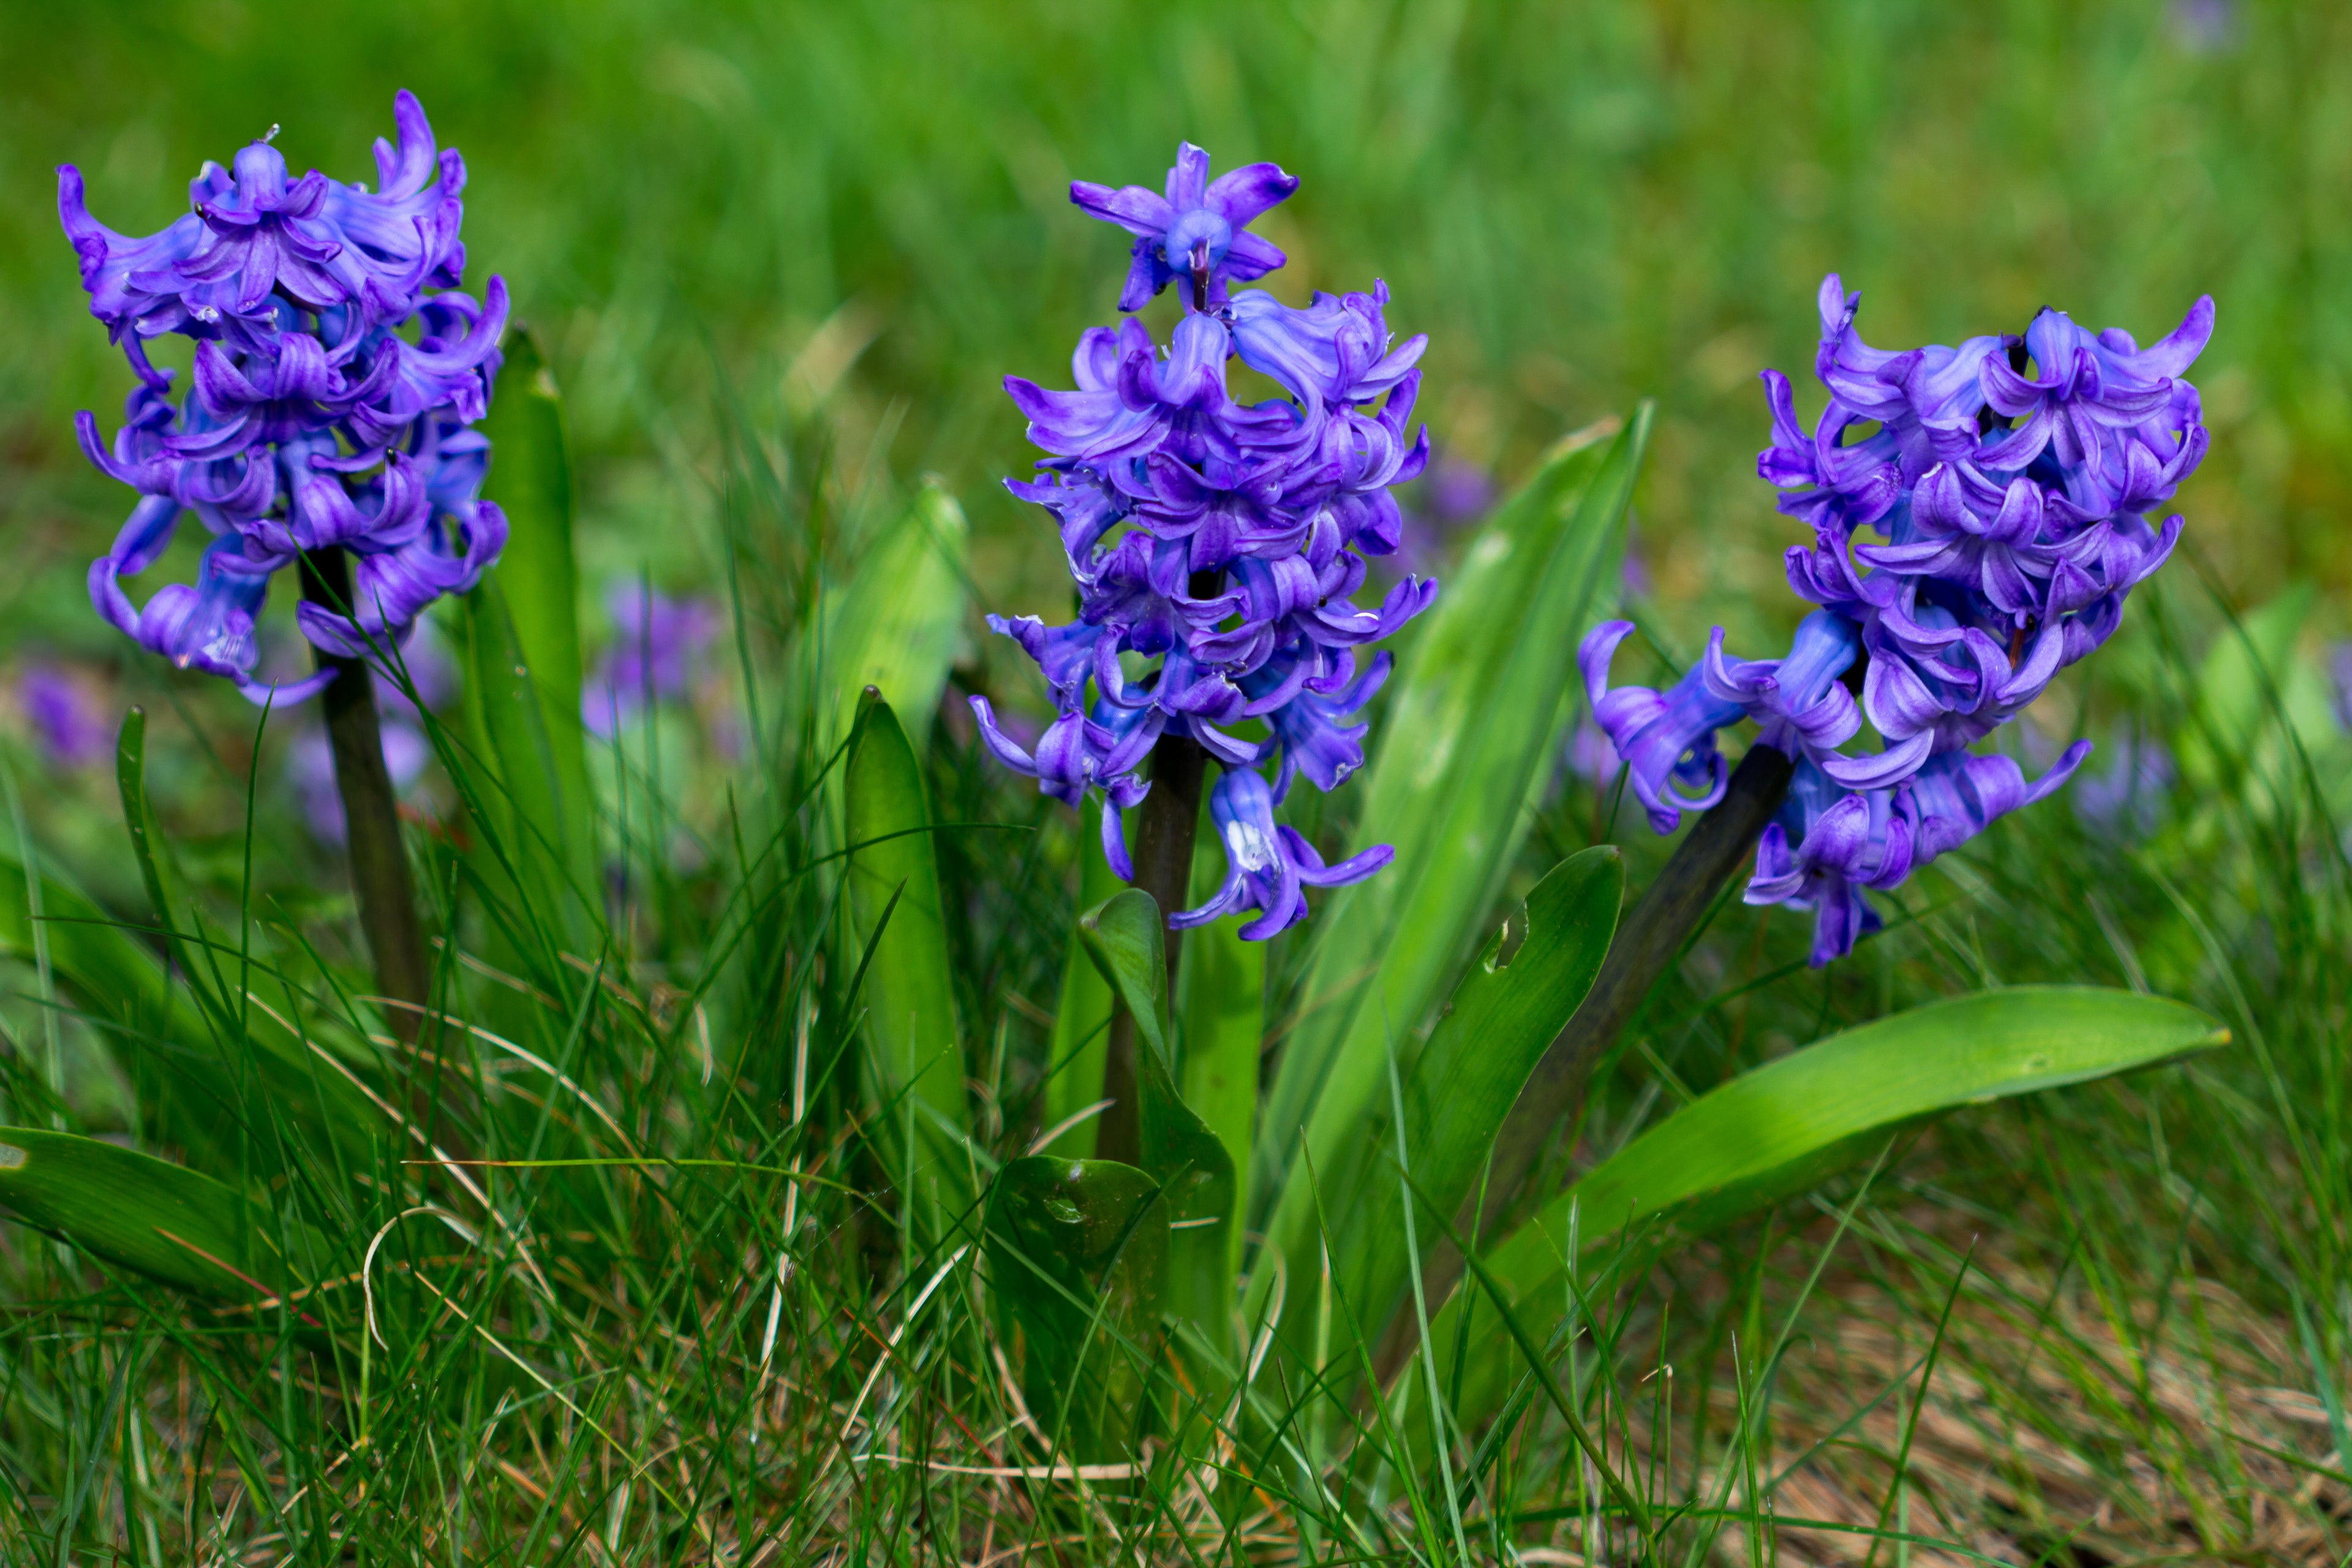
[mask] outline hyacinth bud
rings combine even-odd
[[[433,599],[470,589],[502,550],[508,528],[498,507],[479,498],[488,444],[471,426],[486,413],[509,307],[504,281],[493,276],[478,300],[461,291],[463,158],[437,146],[418,100],[404,89],[394,100],[397,142],[376,142],[377,189],[334,181],[314,170],[295,180],[268,136],[240,150],[228,168],[206,162],[191,187],[192,212],[144,239],[116,234],[89,216],[79,170],[59,169],[59,212],[96,315],[141,378],[110,443],[87,412],[76,420],[83,448],[97,468],[142,494],[112,550],[91,565],[89,589],[98,612],[142,646],[184,668],[226,678],[254,700],[296,700],[322,688],[332,670],[279,687],[256,679],[255,626],[272,578],[305,552],[339,546],[353,557],[352,613],[305,602],[297,622],[314,647],[350,658],[405,639]],[[169,584],[136,608],[121,584],[160,557],[188,511],[214,536],[194,585]],[[169,397],[173,375],[151,365],[144,343],[166,333],[196,340],[194,376],[177,403]]]
[[[1581,653],[1595,714],[1659,833],[1720,796],[1726,772],[1716,731],[1745,716],[1798,765],[1779,819],[1764,835],[1746,900],[1815,911],[1814,965],[1843,956],[1880,921],[1862,890],[1891,888],[2006,814],[2051,795],[2073,774],[2091,747],[2079,741],[2031,786],[2011,758],[1969,750],[2032,705],[2060,670],[2088,656],[2119,626],[2126,596],[2169,558],[2183,520],[2147,520],[2200,462],[2209,443],[2195,387],[2181,378],[2211,336],[2214,304],[2200,297],[2179,328],[2144,351],[2120,328],[2094,333],[2045,309],[2020,337],[1989,336],[1896,353],[1869,348],[1854,330],[1859,300],[1832,275],[1822,283],[1817,375],[1832,396],[1814,431],[1802,428],[1786,377],[1763,372],[1774,437],[1759,459],[1759,473],[1782,491],[1779,510],[1811,526],[1815,542],[1788,552],[1788,582],[1813,605],[1785,660],[1730,660],[1717,628],[1705,662],[1667,692],[1607,686],[1607,665],[1631,624],[1611,621],[1588,636]],[[1871,754],[1845,751],[1865,718],[1883,743]],[[1838,678],[1865,660],[1858,703]],[[1849,441],[1851,429],[1874,421],[1877,430]]]
[[[1116,870],[1132,879],[1120,821],[1151,789],[1138,771],[1157,742],[1172,735],[1197,742],[1226,770],[1210,795],[1230,872],[1207,905],[1171,918],[1177,930],[1249,909],[1260,913],[1240,934],[1263,941],[1307,916],[1302,887],[1355,882],[1386,865],[1391,852],[1377,847],[1328,867],[1298,834],[1272,816],[1298,776],[1328,792],[1363,764],[1366,723],[1357,719],[1390,670],[1385,652],[1359,662],[1358,649],[1389,637],[1435,602],[1435,582],[1409,576],[1371,609],[1355,605],[1370,557],[1397,549],[1402,519],[1389,489],[1419,476],[1428,458],[1427,431],[1407,437],[1425,338],[1391,342],[1385,287],[1289,308],[1261,289],[1230,290],[1281,267],[1284,257],[1246,225],[1296,190],[1297,181],[1265,163],[1208,180],[1207,154],[1185,143],[1160,196],[1144,188],[1074,184],[1074,203],[1137,236],[1120,310],[1132,311],[1180,279],[1184,312],[1164,351],[1137,319],[1082,335],[1068,392],[1008,377],[1006,388],[1046,457],[1034,481],[1007,479],[1008,489],[1054,513],[1081,602],[1076,623],[1051,627],[1034,616],[989,618],[1038,663],[1058,712],[1032,752],[1004,733],[985,700],[971,699],[984,742],[1002,762],[1073,805],[1090,789],[1103,795],[1103,849]],[[1236,357],[1278,382],[1290,395],[1244,405],[1228,392],[1226,363]],[[1131,676],[1121,654],[1158,661]]]

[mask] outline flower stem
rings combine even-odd
[[[1621,922],[1591,992],[1537,1065],[1496,1137],[1484,1197],[1466,1204],[1456,1227],[1469,1235],[1494,1237],[1536,1163],[1580,1092],[1596,1058],[1637,1018],[1659,979],[1674,965],[1703,927],[1726,886],[1747,865],[1758,841],[1781,805],[1794,770],[1791,760],[1774,747],[1757,743],[1733,771],[1722,801],[1699,816],[1660,874]],[[1424,1285],[1433,1300],[1450,1289],[1462,1273],[1461,1258],[1446,1247],[1424,1261]],[[1400,1314],[1384,1340],[1375,1362],[1383,1379],[1413,1348],[1410,1314]]]
[[[1151,895],[1164,918],[1188,902],[1193,846],[1207,758],[1202,747],[1188,736],[1169,735],[1157,742],[1152,753],[1151,789],[1141,804],[1139,827],[1132,854],[1135,874],[1132,885]],[[1122,1006],[1114,1016],[1108,1034],[1102,1097],[1111,1101],[1099,1119],[1096,1153],[1098,1158],[1134,1163],[1140,1157],[1137,1080],[1138,1034],[1133,1019]],[[1173,995],[1181,932],[1162,927],[1170,994]]]
[[[400,829],[395,794],[386,766],[372,676],[365,661],[317,650],[319,667],[340,670],[321,698],[346,825],[349,864],[362,926],[375,964],[379,992],[388,997],[423,1006],[429,1005],[429,964]],[[302,575],[305,598],[341,614],[349,614],[352,599],[350,562],[343,549],[331,548],[305,554]],[[404,1008],[386,1009],[392,1031],[405,1040],[415,1038],[420,1016]]]

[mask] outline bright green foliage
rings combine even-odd
[[[1055,1129],[1098,1100],[1103,1084],[1109,1024],[1115,1004],[1109,983],[1087,953],[1083,930],[1074,925],[1068,941],[1054,1028],[1050,1037],[1040,1130]],[[1096,846],[1101,804],[1090,797],[1080,809],[1080,883],[1077,908],[1091,910],[1115,895],[1123,886]],[[1096,1144],[1097,1120],[1090,1116],[1059,1134],[1044,1152],[1076,1160],[1092,1156]]]
[[[1267,944],[1242,940],[1239,921],[1222,920],[1187,932],[1182,944],[1177,997],[1179,1078],[1184,1100],[1218,1138],[1237,1171],[1247,1170],[1259,1089],[1259,1066],[1265,1031]],[[1223,847],[1213,833],[1198,837],[1191,897],[1196,905],[1211,895],[1223,873]],[[1227,1276],[1240,1270],[1247,1194],[1236,1180]]]
[[[1137,1072],[1140,1153],[1143,1171],[1163,1187],[1169,1225],[1167,1308],[1218,1335],[1232,1292],[1236,1201],[1235,1165],[1228,1148],[1178,1089],[1168,1064],[1170,1037],[1163,934],[1159,909],[1149,894],[1129,888],[1080,918],[1079,931],[1089,955],[1110,985],[1120,1007],[1137,1019],[1139,1044]]]
[[[1701,1235],[1812,1186],[1839,1171],[1874,1157],[1906,1124],[1955,1109],[2147,1067],[2225,1043],[2230,1033],[2200,1010],[2162,998],[2086,987],[2021,986],[1954,998],[1866,1024],[1738,1078],[1674,1115],[1588,1173],[1486,1256],[1494,1277],[1518,1304],[1559,1303],[1571,1258],[1611,1245],[1631,1227],[1654,1226],[1647,1244]],[[1509,1387],[1517,1369],[1483,1352],[1467,1363],[1458,1420],[1474,1422],[1491,1411]],[[1465,1298],[1459,1293],[1432,1331],[1442,1353],[1450,1354]]]
[[[894,1137],[906,1190],[933,1215],[932,1229],[962,1211],[973,1186],[965,1146],[971,1129],[964,1086],[964,1063],[944,929],[937,858],[924,786],[914,756],[889,704],[869,688],[858,706],[845,764],[844,789],[848,848],[845,898],[851,951],[865,966],[864,1007],[877,1113],[893,1134],[911,1131],[911,1139]]]
[[[1029,1157],[1011,1161],[998,1175],[989,1219],[992,1287],[1005,1298],[1026,1342],[1024,1389],[1032,1415],[1063,1451],[1084,1463],[1133,1455],[1146,1412],[1147,1371],[1156,1344],[1169,1247],[1168,1212],[1160,1186],[1142,1172],[1119,1163]]]
[[[1273,1247],[1297,1258],[1312,1232],[1312,1198],[1296,1157],[1301,1149],[1326,1172],[1383,1099],[1391,1053],[1403,1056],[1477,932],[1528,824],[1528,795],[1544,787],[1570,698],[1576,643],[1621,549],[1624,520],[1651,421],[1646,405],[1622,428],[1591,430],[1562,444],[1480,531],[1460,568],[1449,575],[1429,624],[1401,655],[1399,687],[1381,726],[1382,744],[1360,784],[1363,812],[1355,840],[1394,846],[1391,868],[1331,900],[1303,986],[1305,1018],[1288,1042],[1260,1125],[1254,1172],[1262,1201],[1277,1200],[1264,1225]]]
[[[955,499],[937,483],[929,483],[888,521],[860,560],[856,574],[822,600],[800,652],[820,723],[813,741],[818,756],[826,755],[850,731],[861,692],[871,687],[901,716],[908,742],[919,758],[924,754],[947,675],[963,634],[969,527]]]
[[[44,877],[41,897],[50,964],[69,995],[106,1029],[106,1038],[128,1064],[163,1090],[153,1098],[156,1132],[183,1147],[204,1152],[224,1170],[278,1171],[289,1154],[286,1139],[360,1149],[382,1121],[356,1085],[357,1066],[324,1037],[299,1039],[257,1012],[244,1025],[214,1010],[233,1005],[239,955],[218,939],[181,943],[201,965],[208,1007],[188,984],[173,982],[151,950],[79,891],[52,877]],[[13,857],[0,855],[0,951],[30,962],[34,950],[24,870]]]
[[[510,534],[499,563],[463,602],[466,728],[475,758],[476,797],[467,801],[489,838],[477,864],[489,886],[500,889],[507,941],[551,977],[557,952],[592,948],[599,877],[593,813],[581,718],[582,659],[578,619],[579,583],[572,540],[574,500],[562,402],[552,377],[528,332],[511,337],[484,428],[494,453],[485,493],[507,512]],[[530,892],[519,901],[509,890],[517,878]]]
[[[312,1256],[288,1258],[270,1213],[203,1173],[95,1139],[44,1130],[0,1127],[0,1203],[37,1226],[60,1234],[109,1262],[199,1295],[251,1302],[265,1292],[280,1292],[292,1281],[317,1278],[325,1259],[306,1237],[300,1244]]]
[[[1412,1179],[1451,1217],[1477,1194],[1482,1163],[1529,1073],[1591,988],[1615,930],[1624,881],[1621,857],[1612,846],[1583,851],[1557,867],[1505,921],[1461,982],[1430,1039],[1400,1072],[1405,1124],[1402,1144]],[[1408,1252],[1392,1116],[1368,1119],[1362,1137],[1335,1170],[1321,1173],[1324,1211],[1331,1226],[1333,1279],[1368,1334],[1378,1338],[1398,1311],[1410,1311]],[[1294,1342],[1305,1339],[1312,1309],[1295,1297],[1286,1318]],[[1302,1247],[1289,1261],[1294,1279],[1315,1264],[1311,1247]],[[1416,1232],[1425,1252],[1440,1231],[1424,1219]],[[1336,1338],[1331,1353],[1350,1365],[1354,1346]]]

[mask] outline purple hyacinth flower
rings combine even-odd
[[[1428,458],[1428,435],[1411,426],[1423,339],[1394,344],[1385,321],[1388,291],[1323,296],[1296,310],[1256,290],[1232,297],[1227,283],[1262,276],[1283,258],[1244,226],[1296,185],[1270,164],[1207,183],[1205,156],[1187,146],[1165,196],[1079,184],[1076,199],[1139,236],[1124,307],[1138,308],[1171,279],[1188,279],[1187,309],[1163,353],[1139,321],[1087,331],[1072,361],[1073,388],[1056,391],[1012,376],[1005,388],[1045,456],[1034,479],[1007,485],[1054,514],[1079,604],[1076,620],[1056,627],[1031,616],[988,617],[1038,665],[1057,715],[1029,748],[1007,734],[984,700],[972,699],[982,741],[1002,762],[1066,803],[1103,793],[1105,852],[1122,877],[1129,874],[1119,816],[1149,793],[1136,770],[1163,739],[1195,742],[1234,774],[1277,761],[1277,785],[1258,784],[1269,813],[1299,774],[1330,790],[1362,765],[1363,710],[1390,668],[1384,654],[1360,666],[1356,650],[1391,636],[1434,603],[1437,584],[1414,576],[1391,585],[1377,606],[1358,605],[1370,558],[1396,549],[1402,524],[1391,488],[1417,477]],[[1295,918],[1297,879],[1323,874],[1311,851],[1290,856],[1291,894],[1235,871],[1266,914],[1246,934],[1267,937]],[[1267,370],[1290,395],[1244,406],[1229,391],[1226,365],[1236,357]],[[1267,817],[1260,837],[1285,845]]]
[[[1364,879],[1388,864],[1394,855],[1388,846],[1375,846],[1328,868],[1312,846],[1292,827],[1274,822],[1274,796],[1264,777],[1252,768],[1228,770],[1211,789],[1211,815],[1228,858],[1228,875],[1215,894],[1201,907],[1170,916],[1170,927],[1181,930],[1204,924],[1224,914],[1255,909],[1261,917],[1240,929],[1244,940],[1265,941],[1308,915],[1303,887],[1342,886]]]
[[[2047,447],[2064,467],[2095,461],[2118,433],[2140,425],[2168,406],[2174,382],[2200,353],[2213,331],[2214,307],[2210,295],[2199,298],[2179,327],[2144,351],[2120,328],[2092,334],[2060,311],[2044,309],[2028,328],[2023,344],[2038,374],[2031,378],[1996,355],[1982,365],[1984,396],[1993,410],[2018,423],[1977,452],[1976,461],[1987,468],[2023,468]]]
[[[2074,742],[2042,777],[2028,786],[2017,761],[2006,755],[1947,752],[1933,759],[1908,782],[1902,797],[1902,810],[1913,826],[1915,867],[1923,867],[1984,831],[1993,820],[2047,797],[2065,784],[2094,748],[2088,740]]]
[[[1086,181],[1073,182],[1070,199],[1091,216],[1116,224],[1136,237],[1130,268],[1118,304],[1120,311],[1138,311],[1178,277],[1188,279],[1187,309],[1212,310],[1224,303],[1224,280],[1253,280],[1282,267],[1286,258],[1277,247],[1245,230],[1248,224],[1297,191],[1298,181],[1270,162],[1246,165],[1209,182],[1210,155],[1190,142],[1182,142],[1167,177],[1163,195],[1136,184],[1117,189]]]
[[[1862,717],[1852,695],[1838,679],[1853,663],[1859,651],[1859,628],[1844,616],[1821,609],[1805,617],[1795,635],[1790,655],[1780,660],[1738,661],[1725,657],[1722,628],[1715,628],[1699,670],[1703,685],[1711,697],[1738,706],[1765,727],[1758,741],[1790,755],[1827,756],[1859,731]]]
[[[2212,332],[2212,300],[2200,298],[2180,327],[2146,351],[2120,329],[2094,333],[2047,310],[2021,335],[1886,352],[1864,343],[1853,326],[1859,300],[1833,274],[1822,283],[1816,372],[1831,398],[1813,430],[1803,428],[1786,377],[1764,373],[1772,436],[1758,472],[1781,490],[1780,510],[1811,527],[1814,542],[1787,552],[1788,583],[1813,605],[1785,660],[1731,660],[1717,630],[1702,665],[1670,691],[1604,690],[1607,658],[1628,628],[1610,622],[1587,637],[1582,655],[1598,719],[1661,833],[1720,793],[1726,772],[1714,732],[1738,714],[1765,725],[1760,739],[1798,760],[1786,810],[1761,843],[1750,901],[1792,903],[1816,910],[1815,963],[1841,955],[1878,921],[1862,890],[1893,886],[2008,813],[2045,797],[2072,775],[2089,746],[2079,742],[2031,786],[2014,760],[1969,750],[2034,703],[2060,671],[2093,653],[2120,626],[2126,595],[2167,561],[2183,529],[2179,516],[2149,521],[2208,449],[2198,392],[2182,377]],[[1864,718],[1878,734],[1877,752],[1849,752]],[[1858,706],[1840,681],[1862,664]]]
[[[1809,760],[1800,762],[1782,810],[1759,843],[1756,871],[1743,896],[1749,905],[1777,904],[1814,912],[1816,921],[1811,963],[1818,968],[1850,952],[1860,936],[1882,928],[1881,919],[1862,893],[1865,888],[1888,889],[1900,884],[1915,867],[1914,826],[1896,808],[1893,791],[1847,792]]]
[[[65,667],[41,661],[21,670],[16,682],[17,696],[41,750],[53,763],[68,767],[90,766],[106,759],[113,752],[113,737],[106,707],[92,696],[84,682]]]
[[[1629,768],[1631,788],[1645,808],[1654,832],[1673,832],[1685,810],[1705,810],[1721,800],[1728,777],[1728,765],[1716,746],[1716,731],[1744,717],[1742,704],[1718,697],[1707,689],[1705,668],[1695,668],[1664,694],[1641,687],[1608,688],[1607,674],[1616,647],[1635,629],[1632,621],[1610,621],[1587,635],[1579,653],[1592,715]]]
[[[142,497],[110,552],[90,569],[91,595],[101,616],[184,667],[232,678],[249,697],[291,700],[325,679],[274,688],[252,679],[251,625],[272,575],[307,551],[341,547],[355,558],[350,613],[304,602],[296,623],[320,650],[361,658],[405,640],[427,603],[471,588],[504,545],[504,517],[479,495],[488,443],[468,426],[485,414],[509,305],[503,281],[492,277],[479,300],[460,291],[463,160],[436,144],[416,99],[404,90],[394,100],[398,144],[377,142],[378,190],[336,182],[314,170],[295,180],[268,137],[239,151],[229,168],[207,163],[191,187],[192,212],[155,237],[136,239],[108,229],[89,214],[79,172],[59,170],[59,212],[92,304],[142,380],[110,443],[86,413],[76,423],[91,462]],[[135,612],[120,586],[158,556],[184,510],[216,537],[196,586],[167,588]],[[142,342],[167,332],[195,339],[193,377],[174,406],[171,374],[150,364]]]

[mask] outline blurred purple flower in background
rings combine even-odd
[[[1393,572],[1427,574],[1444,563],[1454,536],[1466,526],[1483,521],[1497,499],[1492,478],[1484,468],[1436,447],[1420,479],[1398,488],[1397,499],[1402,519],[1400,543],[1390,563]]]
[[[701,597],[675,599],[635,583],[623,583],[610,591],[605,599],[614,635],[583,686],[583,721],[591,732],[609,740],[623,724],[635,721],[649,694],[656,702],[686,695],[699,671],[702,654],[720,626],[716,606]]]
[[[2019,335],[1890,353],[1868,347],[1854,327],[1859,302],[1832,274],[1822,283],[1816,374],[1832,395],[1814,430],[1803,429],[1785,375],[1763,372],[1774,434],[1758,471],[1783,492],[1779,510],[1811,525],[1815,542],[1788,551],[1790,587],[1813,605],[1786,660],[1729,659],[1717,628],[1706,659],[1667,692],[1605,686],[1609,659],[1632,623],[1604,622],[1581,650],[1596,721],[1631,769],[1631,785],[1660,833],[1720,797],[1727,773],[1715,731],[1744,714],[1765,726],[1759,740],[1799,763],[1778,822],[1766,833],[1746,899],[1815,911],[1814,964],[1840,957],[1879,921],[1861,889],[1893,888],[1917,868],[2063,784],[2090,749],[2079,741],[2031,786],[2013,760],[1967,750],[2026,710],[2059,671],[2093,653],[2120,625],[2126,596],[2169,557],[2183,520],[2147,521],[2201,459],[2208,444],[2196,388],[2182,378],[2212,333],[2213,301],[2200,297],[2176,331],[2144,350],[2120,328],[2093,333],[2047,308]],[[1883,743],[1873,755],[1844,752],[1866,717]],[[1887,542],[1859,542],[1865,527]]]
[[[2329,651],[2329,671],[2334,687],[2336,712],[2340,723],[2348,731],[2352,731],[2352,641],[2341,641],[2333,645]]]
[[[2184,50],[2198,57],[2222,53],[2236,43],[2240,24],[2239,8],[2234,0],[2174,0],[2169,8],[2169,23],[2176,40]]]
[[[89,683],[63,666],[45,661],[26,665],[17,676],[16,693],[33,736],[43,753],[55,764],[76,767],[97,764],[111,755],[115,737],[110,710]]]
[[[2146,838],[2158,826],[2177,773],[2170,753],[2158,740],[2134,732],[2125,735],[2113,746],[2105,770],[2083,773],[2070,791],[2077,818],[2099,833],[2118,839]]]
[[[311,726],[297,735],[290,750],[289,766],[305,817],[314,836],[322,843],[341,847],[347,837],[345,812],[338,787],[330,740],[324,729]],[[422,778],[433,754],[426,736],[411,723],[388,721],[381,726],[384,757],[395,794],[404,795]]]

